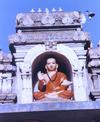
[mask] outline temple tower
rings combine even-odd
[[[44,63],[45,58],[49,55],[53,55],[57,60],[58,61],[60,66],[59,70],[60,70],[67,74],[68,78],[73,81],[74,99],[76,101],[85,101],[89,100],[89,91],[87,83],[88,82],[86,72],[87,74],[86,63],[86,55],[87,51],[90,46],[90,41],[88,33],[83,31],[83,24],[85,21],[85,15],[82,13],[76,11],[72,12],[65,12],[61,11],[55,12],[50,12],[47,8],[45,12],[19,13],[16,17],[16,34],[15,34],[9,36],[10,48],[11,52],[14,57],[15,64],[17,68],[16,75],[16,80],[18,87],[18,102],[24,103],[31,102],[33,101],[32,92],[34,88],[32,86],[34,83],[36,79],[36,75],[38,70],[40,70],[39,68],[40,66],[41,68]],[[66,66],[65,68],[63,67]]]
[[[83,25],[86,21],[86,16],[82,13],[77,11],[69,12],[65,12],[60,9],[57,12],[54,8],[51,12],[46,8],[46,12],[42,12],[40,8],[38,12],[33,11],[28,13],[21,13],[17,14],[16,19],[16,33],[9,36],[9,48],[11,52],[10,54],[4,54],[0,49],[0,122],[61,122],[93,122],[100,122],[100,116],[99,118],[100,108],[100,48],[100,43],[96,49],[91,46],[91,40],[88,33],[83,30]],[[37,72],[41,70],[44,71],[45,60],[46,60],[48,56],[54,57],[59,65],[58,70],[66,74],[69,81],[72,81],[72,85],[71,87],[74,93],[74,98],[68,101],[67,99],[58,101],[57,100],[37,101],[34,100],[33,95],[34,91],[37,90],[36,83],[37,85]]]

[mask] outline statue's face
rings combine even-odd
[[[56,64],[56,60],[54,58],[50,58],[48,59],[47,60],[46,69],[49,71],[53,71],[57,70],[58,66],[58,64]]]

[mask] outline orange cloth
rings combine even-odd
[[[43,92],[42,90],[44,86],[44,82],[43,81],[39,81],[39,86],[38,86],[40,91],[38,92],[34,92],[33,95],[35,100],[40,100],[46,97],[44,96],[49,93],[58,92],[57,96],[62,98],[71,99],[73,96],[73,92],[67,89],[68,87],[69,86],[65,86],[61,85],[62,82],[67,79],[65,74],[61,72],[57,72],[57,74],[54,74],[51,79],[53,81],[49,81],[46,85],[46,90]]]

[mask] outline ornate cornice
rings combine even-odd
[[[90,59],[97,59],[95,58],[99,59],[98,58],[100,59],[100,46],[96,47],[98,48],[93,48],[89,49],[88,56],[89,54]]]
[[[1,51],[0,52],[0,62],[8,63],[12,62],[12,56],[9,52],[9,54],[6,54]]]
[[[86,19],[84,14],[80,12],[76,11],[72,12],[56,12],[58,11],[52,12],[47,11],[45,12],[35,12],[25,13],[21,13],[17,14],[16,19],[16,26],[19,27],[29,27],[44,26],[50,26],[54,25],[52,26],[68,25],[81,24],[85,23]]]
[[[89,67],[99,67],[100,69],[100,46],[96,47],[98,48],[90,48],[88,53],[89,59],[90,60],[88,64]]]
[[[15,71],[16,69],[16,67],[11,64],[12,60],[12,56],[9,52],[9,54],[6,54],[1,51],[0,52],[0,71],[2,72],[3,71],[7,72],[11,71]]]
[[[99,59],[97,60],[93,60],[89,62],[88,67],[100,67],[100,60]]]
[[[89,38],[88,33],[84,32],[80,30],[74,31],[66,31],[62,30],[64,31],[51,31],[35,32],[30,32],[28,33],[27,31],[27,34],[22,32],[22,33],[19,34],[19,33],[14,34],[9,36],[9,40],[10,44],[18,44],[37,43],[43,42],[43,43],[52,40],[50,41],[63,42],[77,42],[82,41],[80,42],[84,41],[82,42],[89,40]]]
[[[12,71],[10,72],[15,71],[16,71],[16,67],[10,64],[0,64],[0,71],[2,72],[3,71],[7,72]]]

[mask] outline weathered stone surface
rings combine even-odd
[[[100,57],[100,46],[96,48],[91,48],[89,51],[89,55],[91,59],[97,59],[95,58],[99,59]]]
[[[31,13],[21,13],[16,16],[16,33],[9,36],[10,49],[13,56],[12,58],[11,55],[5,56],[1,50],[0,55],[0,104],[0,122],[37,122],[38,119],[43,122],[67,122],[65,121],[72,122],[100,122],[100,116],[99,118],[100,108],[100,102],[97,101],[100,99],[100,68],[99,57],[100,59],[100,47],[96,48],[97,49],[90,48],[90,38],[88,33],[83,31],[82,26],[86,20],[85,16],[81,13],[76,11],[67,13],[62,11],[61,8],[58,13],[54,8],[51,13],[47,8],[46,12],[42,12],[40,8],[37,13],[33,9]],[[33,97],[34,82],[36,82],[36,78],[37,72],[43,68],[44,64],[44,59],[50,55],[54,56],[57,60],[59,65],[59,71],[62,71],[67,74],[70,79],[71,79],[73,84],[74,98],[70,100],[54,99],[35,101]],[[13,70],[14,67],[10,64],[13,63],[16,65],[17,70]],[[14,71],[15,75],[12,74],[12,72],[4,72],[7,70]],[[94,99],[90,98],[90,92],[93,95]],[[11,104],[15,102],[15,99],[18,100],[16,104]],[[89,69],[93,70],[88,73]],[[96,100],[95,102],[91,100]]]
[[[69,25],[80,24],[85,23],[85,15],[80,12],[76,11],[72,12],[67,13],[69,12],[53,12],[45,11],[47,12],[42,13],[44,12],[40,12],[36,13],[38,12],[26,13],[21,13],[17,14],[16,19],[16,26],[19,27],[31,27],[40,26],[38,27],[43,26],[52,26],[52,25],[56,26],[59,25],[57,26],[64,25]]]
[[[17,101],[17,95],[14,93],[8,93],[10,94],[5,93],[1,93],[0,96],[0,104],[9,103],[16,103]]]
[[[62,110],[60,111],[65,110],[81,110],[79,109],[83,110],[87,110],[86,109],[90,110],[95,109],[100,109],[100,102],[98,101],[94,102],[90,101],[79,102],[71,101],[66,102],[68,101],[63,102],[65,101],[58,101],[60,102],[54,101],[38,101],[34,102],[30,104],[13,104],[15,105],[11,104],[7,104],[3,105],[1,103],[0,108],[0,113],[4,113],[9,112],[7,113],[18,112],[34,112],[38,111],[36,112],[43,111],[53,111]]]
[[[55,122],[55,121],[59,122],[63,121],[62,122],[70,121],[69,122],[88,122],[99,122],[100,120],[100,114],[99,116],[100,108],[100,103],[99,101],[93,102],[74,102],[75,101],[71,102],[39,102],[35,102],[31,104],[11,104],[0,105],[0,121],[3,122],[17,122],[15,121],[22,122],[37,122],[38,120],[43,122],[47,121],[48,122]]]
[[[44,32],[46,31],[40,32],[42,31],[38,32],[31,32],[27,33],[27,34],[22,32],[19,36],[18,32],[17,34],[12,34],[14,35],[9,36],[9,40],[10,44],[16,43],[14,44],[21,44],[25,45],[23,44],[36,43],[42,43],[50,41],[55,41],[59,43],[68,42],[76,42],[76,43],[81,41],[82,42],[88,41],[89,39],[88,33],[84,32],[80,30],[78,31],[48,31]]]

